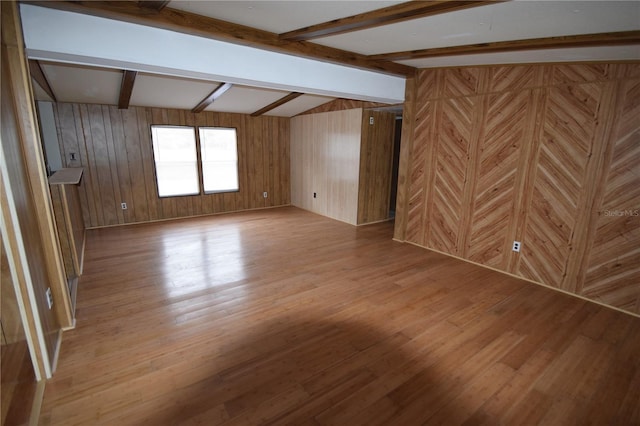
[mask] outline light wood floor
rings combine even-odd
[[[357,228],[292,208],[278,209],[92,231],[88,233],[85,268],[78,292],[77,329],[65,333],[56,374],[46,386],[41,425],[171,425],[175,424],[236,425],[267,424],[321,425],[520,424],[620,424],[640,424],[640,319],[413,246],[391,241],[392,223]]]

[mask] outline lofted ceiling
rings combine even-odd
[[[101,104],[167,107],[192,110],[218,111],[291,117],[339,97],[397,103],[403,100],[396,95],[369,95],[367,88],[351,91],[322,80],[325,75],[329,81],[333,69],[318,67],[319,73],[312,76],[306,69],[271,69],[285,54],[367,71],[361,77],[349,75],[353,86],[368,78],[372,72],[405,77],[418,68],[499,64],[561,62],[640,61],[640,1],[412,1],[320,1],[316,0],[282,1],[206,1],[174,0],[169,1],[83,2],[27,2],[33,5],[116,20],[268,51],[274,62],[264,56],[251,69],[251,77],[225,75],[221,72],[203,72],[192,64],[184,64],[190,72],[180,73],[175,65],[170,68],[156,65],[136,67],[121,58],[91,61],[71,50],[50,55],[29,36],[36,24],[27,23],[25,32],[37,99]],[[215,59],[223,62],[235,54],[225,53]],[[262,81],[259,72],[267,74],[274,72]],[[372,79],[372,87],[385,85]],[[208,47],[213,57],[219,53]],[[388,80],[391,87],[397,82]]]

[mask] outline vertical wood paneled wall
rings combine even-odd
[[[473,67],[419,71],[407,97],[412,100],[410,135],[403,135],[403,151],[406,166],[401,168],[400,182],[405,185],[400,191],[396,237],[517,275],[640,315],[640,63],[626,64]],[[522,241],[522,252],[516,253],[510,249],[514,240]]]
[[[3,246],[9,266],[19,308],[25,319],[23,325],[32,353],[32,359],[38,380],[50,376],[52,364],[59,343],[61,327],[67,325],[68,316],[64,310],[65,303],[61,292],[66,290],[61,261],[53,246],[55,225],[47,222],[47,216],[52,214],[40,142],[35,131],[35,112],[29,84],[17,3],[12,1],[0,2],[1,31],[1,60],[0,99],[1,103],[0,186],[0,210]],[[50,287],[55,301],[52,310],[47,306],[46,291]],[[57,260],[60,264],[60,278],[51,267]]]
[[[265,116],[256,117],[240,114],[205,112],[196,114],[183,110],[137,107],[121,110],[114,106],[62,103],[53,105],[64,167],[84,167],[85,171],[79,191],[86,227],[97,227],[129,223],[135,223],[285,205],[290,204],[289,157],[289,119]],[[159,198],[156,185],[150,126],[156,125],[218,126],[236,128],[238,137],[239,179],[240,190],[236,192],[190,196]],[[121,202],[126,202],[128,210],[121,210]],[[76,161],[70,161],[71,153],[76,154]],[[268,198],[262,197],[266,190]]]
[[[381,221],[389,218],[389,209],[395,128],[395,113],[364,110],[362,121],[362,130],[360,154],[360,169],[358,199],[358,215],[357,224],[363,224]],[[375,121],[370,125],[370,117]]]
[[[355,225],[358,217],[358,193],[362,113],[362,108],[298,116],[291,119],[291,201],[293,205],[323,215]],[[315,192],[316,198],[312,197]]]
[[[9,266],[5,248],[2,240],[0,237],[0,306],[1,344],[4,345],[26,340],[26,337],[22,323],[19,307]]]

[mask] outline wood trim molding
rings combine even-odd
[[[102,1],[37,1],[25,1],[34,5],[129,22],[208,38],[312,59],[400,76],[413,75],[415,68],[405,65],[382,60],[371,59],[365,55],[324,46],[304,41],[294,42],[280,39],[278,34],[217,19],[165,7],[159,12],[146,7],[141,7],[138,3],[125,1],[114,2]]]
[[[25,165],[29,178],[30,187],[37,212],[36,218],[41,236],[46,264],[46,268],[53,296],[57,302],[53,307],[60,327],[73,327],[73,318],[56,227],[53,215],[53,210],[46,173],[33,98],[24,45],[18,7],[14,2],[3,2],[2,23],[2,35],[3,55],[6,55],[8,72],[3,74],[3,79],[7,78],[13,89],[13,104],[18,112],[16,125],[21,139]],[[10,3],[7,7],[10,12],[5,12],[5,3]]]
[[[283,40],[296,41],[302,41],[362,30],[375,27],[444,13],[496,3],[496,1],[458,1],[446,0],[444,1],[411,1],[359,14],[314,25],[283,33],[278,36]]]
[[[121,83],[118,105],[118,109],[128,109],[136,77],[138,72],[129,70],[124,70]]]
[[[29,60],[29,70],[31,76],[36,82],[46,93],[50,97],[53,102],[57,102],[57,99],[46,77],[39,61],[35,60]]]
[[[407,79],[405,90],[405,101],[403,111],[400,154],[399,161],[396,206],[395,208],[396,212],[393,240],[404,242],[406,238],[409,203],[409,190],[410,180],[409,169],[412,161],[411,154],[413,150],[414,131],[416,115],[417,91],[417,74]]]
[[[252,117],[257,117],[282,105],[304,94],[303,93],[297,92],[292,92],[280,99],[270,104],[251,114]]]
[[[614,46],[640,43],[640,31],[623,31],[625,32],[603,33],[551,37],[475,44],[467,45],[388,53],[368,56],[372,60],[387,60],[391,61],[417,59],[436,57],[472,54],[520,51],[546,49],[586,47]]]
[[[221,96],[232,87],[232,83],[222,83],[215,89],[196,106],[192,110],[193,113],[199,113],[203,111],[217,99]]]

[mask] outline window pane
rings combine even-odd
[[[205,192],[220,192],[237,191],[239,188],[238,175],[237,142],[236,129],[230,128],[199,128],[200,138],[204,187]]]
[[[199,189],[195,132],[192,127],[152,126],[152,134],[158,191],[160,197],[200,194]]]

